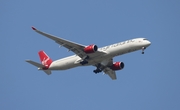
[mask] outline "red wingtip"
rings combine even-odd
[[[36,28],[34,27],[31,28],[34,30],[36,30]]]

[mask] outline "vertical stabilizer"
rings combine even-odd
[[[43,51],[39,51],[38,53],[40,58],[40,60],[43,66],[44,64],[45,68],[42,69],[48,69],[52,62],[53,62],[51,58]]]

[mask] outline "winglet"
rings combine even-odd
[[[34,27],[32,27],[33,30],[38,30]]]

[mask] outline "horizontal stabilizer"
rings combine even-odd
[[[51,71],[49,70],[42,70],[48,75],[52,74],[51,73]]]
[[[39,68],[41,68],[45,67],[45,66],[39,63],[35,62],[31,60],[27,60],[25,61]]]
[[[37,67],[39,68],[37,69],[41,68],[40,69],[45,67],[45,66],[39,63],[35,62],[31,60],[26,60],[26,62],[27,62]],[[49,70],[42,70],[48,75],[52,74],[51,73],[51,71]]]

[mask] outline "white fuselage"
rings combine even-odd
[[[100,55],[92,53],[91,52],[91,56],[88,60],[88,64],[83,65],[85,66],[92,65],[94,65],[103,61],[103,60],[112,58],[116,56],[132,52],[138,50],[142,50],[140,49],[145,48],[149,46],[151,42],[144,38],[135,38],[137,39],[126,40],[128,41],[121,42],[107,46],[103,47],[98,49],[98,51],[101,51],[107,54]],[[80,57],[76,55],[73,55],[71,56],[57,60],[52,62],[49,68],[49,70],[64,70],[72,68],[79,66],[82,66],[79,62],[81,59]]]

